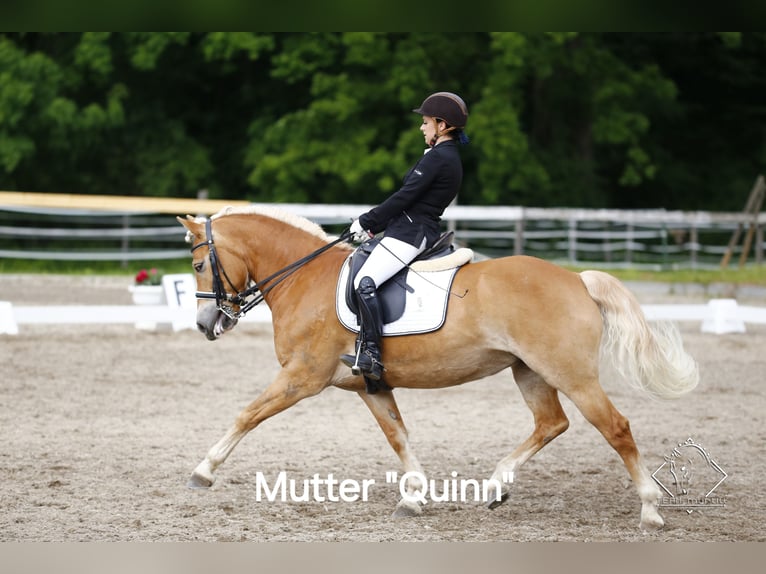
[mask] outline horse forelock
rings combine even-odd
[[[229,206],[225,207],[215,214],[211,216],[211,219],[216,219],[230,215],[258,215],[277,220],[292,226],[318,238],[326,242],[330,242],[330,239],[321,226],[301,216],[286,211],[275,206],[263,205],[254,205],[250,206]],[[200,220],[204,222],[204,218]]]

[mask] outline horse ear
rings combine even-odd
[[[201,228],[201,224],[197,222],[193,216],[187,214],[186,219],[177,216],[176,218],[178,222],[182,224],[187,230],[187,242],[191,242],[191,238],[198,238],[202,235],[200,234]]]

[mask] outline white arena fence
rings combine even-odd
[[[686,212],[659,210],[619,210],[526,208],[510,206],[452,206],[443,215],[447,227],[454,231],[458,242],[474,249],[478,257],[495,257],[514,254],[535,255],[555,262],[592,267],[668,269],[687,268],[717,268],[734,231],[755,224],[753,247],[755,264],[763,263],[765,213],[754,219],[741,213]],[[0,258],[120,262],[126,267],[130,261],[153,261],[189,258],[189,249],[175,215],[214,213],[227,204],[248,205],[240,202],[124,197],[0,192]],[[0,300],[0,333],[18,333],[19,325],[34,324],[132,323],[142,329],[171,328],[175,330],[194,328],[194,301],[187,299],[183,305],[115,306],[63,306],[17,307]],[[699,321],[702,331],[716,333],[745,332],[745,323],[766,324],[766,308],[739,306],[735,299],[713,299],[703,305],[644,305],[644,310],[650,320]],[[279,204],[281,208],[338,231],[371,205]],[[265,305],[249,315],[245,320],[259,322],[271,321]],[[742,249],[737,245],[730,261],[737,262]]]
[[[15,335],[19,333],[20,325],[37,325],[132,324],[139,330],[178,330],[195,329],[195,303],[183,306],[159,305],[103,306],[52,305],[48,306],[13,306],[10,302],[0,301],[0,335],[6,334]],[[641,305],[649,321],[699,322],[701,332],[715,334],[746,333],[746,323],[766,325],[766,307],[740,306],[735,299],[714,299],[705,304],[661,304]],[[267,306],[263,305],[254,309],[240,321],[256,323],[271,323],[271,315]]]
[[[755,219],[742,213],[687,212],[682,211],[539,208],[452,205],[444,213],[445,226],[454,231],[457,241],[488,257],[521,254],[533,255],[559,263],[596,267],[662,269],[701,269],[718,267],[734,231],[755,224],[751,261],[763,264],[765,212]],[[175,215],[212,213],[228,202],[173,199],[0,192],[0,258],[22,259],[93,261],[117,261],[127,267],[129,262],[180,259],[189,256],[182,229],[175,219]],[[332,232],[341,230],[371,205],[297,204],[278,204],[281,208],[315,221]],[[742,245],[736,245],[730,261],[736,265],[741,253]]]

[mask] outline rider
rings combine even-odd
[[[355,375],[364,374],[367,379],[377,381],[381,379],[384,368],[381,361],[380,340],[382,333],[382,317],[376,289],[408,264],[440,237],[440,216],[457,195],[461,184],[463,171],[457,143],[469,143],[463,131],[467,122],[468,112],[466,104],[458,95],[450,92],[438,92],[428,96],[414,112],[422,115],[421,131],[428,146],[423,155],[405,176],[401,187],[381,204],[360,216],[352,224],[350,230],[357,241],[363,241],[382,231],[386,234],[372,251],[355,278],[354,285],[357,296],[360,320],[360,330],[356,345],[356,355],[344,354],[339,359],[350,368]]]

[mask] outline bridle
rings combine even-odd
[[[233,320],[238,320],[253,308],[262,302],[270,291],[305,264],[317,257],[337,244],[350,239],[352,235],[348,228],[336,239],[260,281],[252,281],[250,286],[242,291],[238,291],[230,279],[220,262],[214,242],[212,230],[212,219],[206,219],[205,226],[206,240],[191,247],[192,253],[200,247],[207,246],[209,250],[209,258],[213,280],[212,281],[212,292],[196,291],[196,299],[215,299],[217,309]],[[224,286],[221,273],[231,289],[235,294],[228,292]],[[231,305],[238,306],[240,310],[235,310]]]
[[[260,281],[253,281],[249,287],[242,291],[238,291],[220,263],[213,238],[211,219],[206,219],[205,226],[206,240],[191,247],[192,253],[200,247],[208,246],[210,263],[213,279],[211,292],[197,291],[195,296],[199,299],[215,299],[217,308],[230,319],[237,320],[263,301],[265,297],[271,290],[304,265],[339,243],[351,239],[351,233],[347,228],[338,238]],[[233,295],[226,290],[220,275],[222,274],[232,291],[237,293]],[[235,310],[232,305],[238,306],[240,310]]]

